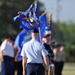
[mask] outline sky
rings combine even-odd
[[[43,3],[46,9],[47,15],[48,17],[51,10],[52,8],[52,12],[53,16],[52,17],[53,21],[57,21],[57,14],[60,14],[59,15],[59,20],[62,22],[70,22],[70,21],[75,23],[75,0],[59,0],[59,6],[60,4],[59,8],[59,10],[60,8],[59,13],[57,11],[58,7],[57,6],[57,0],[38,0]]]

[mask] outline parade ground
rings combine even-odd
[[[63,75],[75,75],[75,63],[65,63],[64,68],[62,74]]]
[[[65,75],[75,75],[75,63],[65,63],[64,68],[62,74]],[[1,70],[1,65],[0,68]],[[16,75],[16,74],[15,73],[15,75]]]
[[[63,75],[75,75],[75,63],[65,63],[64,68],[62,74]],[[16,73],[14,74],[16,75]]]

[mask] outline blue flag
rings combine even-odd
[[[24,21],[22,21],[20,26],[25,29],[27,30],[31,30],[35,28],[38,28],[40,22],[38,13],[37,2],[35,2],[32,4],[31,5],[28,10],[24,12],[24,15],[28,15],[26,16],[30,19],[26,21],[30,22],[29,23],[28,25],[26,24],[28,23],[23,20]]]
[[[16,59],[18,61],[22,59],[22,58],[21,54],[20,56],[22,48],[24,43],[25,43],[31,39],[31,37],[30,33],[29,33],[24,30],[22,30],[17,36],[15,40],[14,44],[19,47],[20,51],[18,52],[16,56],[17,56]]]
[[[15,22],[17,20],[21,22],[21,21],[26,20],[27,20],[27,16],[23,15],[25,14],[20,13],[20,14],[16,16],[13,18]]]
[[[40,23],[38,12],[37,2],[36,1],[32,4],[31,4],[29,8],[24,12],[19,12],[19,15],[14,17],[14,21],[18,20],[19,21],[21,22],[20,27],[21,28],[23,28],[27,30],[31,30],[38,27]]]
[[[39,18],[41,22],[40,21],[40,26],[41,36],[43,39],[44,36],[45,28],[47,25],[47,19],[46,12],[44,12]],[[40,38],[37,39],[40,40]]]
[[[39,19],[38,9],[37,2],[36,0],[35,2],[33,2],[30,6],[24,13],[24,15],[29,15],[30,19],[32,17],[34,17],[35,20]]]
[[[40,26],[40,31],[41,39],[40,38],[39,36],[38,41],[41,41],[42,38],[44,37],[45,28],[47,25],[47,21],[46,12],[45,12],[38,18],[40,19],[40,23],[39,28]]]

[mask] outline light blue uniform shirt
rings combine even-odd
[[[23,45],[22,52],[21,51],[21,56],[23,56],[27,57],[27,63],[43,63],[43,56],[49,55],[48,54],[47,50],[45,50],[44,45],[43,47],[42,43],[39,42],[35,39],[33,39]]]

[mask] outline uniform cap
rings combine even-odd
[[[44,34],[44,38],[51,38],[51,35],[50,34],[46,34],[45,36]]]
[[[32,33],[39,33],[38,29],[34,29],[33,28]]]

